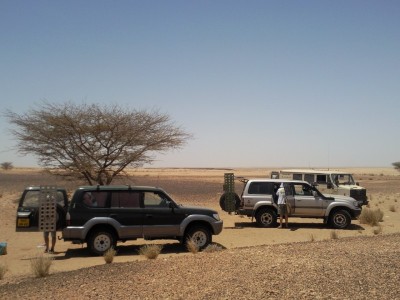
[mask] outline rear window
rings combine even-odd
[[[33,191],[27,191],[22,201],[22,207],[39,207],[39,203],[40,191],[35,191],[31,190]],[[56,196],[56,200],[57,204],[63,207],[64,205],[64,195],[62,191],[57,191]]]
[[[274,194],[274,183],[272,182],[251,182],[248,191],[249,194],[270,194],[268,195]]]

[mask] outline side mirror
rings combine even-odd
[[[317,192],[316,191],[312,191],[313,196],[317,198],[318,196]]]
[[[359,182],[356,182],[356,185],[359,186]]]
[[[327,183],[327,188],[329,189],[333,189],[333,184],[330,182]]]

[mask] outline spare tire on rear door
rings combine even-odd
[[[240,198],[236,193],[232,193],[226,192],[221,195],[219,203],[222,210],[228,212],[232,212],[238,210],[240,206],[240,202],[241,202]],[[233,203],[229,203],[229,201],[233,201]],[[229,198],[232,197],[231,199]]]

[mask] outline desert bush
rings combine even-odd
[[[395,205],[391,205],[389,208],[390,211],[392,212],[396,212],[397,210]]]
[[[330,232],[330,235],[331,239],[338,239],[339,238],[339,234],[337,233],[338,232],[334,230]]]
[[[382,226],[379,225],[373,228],[373,233],[376,235],[382,233]]]
[[[367,224],[373,226],[380,224],[378,223],[383,221],[383,212],[379,209],[373,210],[375,209],[364,208],[366,209],[363,209],[359,217],[359,220],[361,224]]]
[[[0,263],[0,280],[4,278],[5,274],[8,270],[7,264],[6,266],[4,263]]]
[[[140,255],[144,255],[147,259],[156,259],[160,253],[163,247],[162,245],[150,244],[149,245],[145,245],[143,246],[139,249],[139,253]]]
[[[104,253],[103,257],[106,263],[108,264],[112,263],[117,252],[114,248],[110,247],[112,248],[110,248]]]
[[[189,239],[186,244],[186,246],[187,250],[193,254],[195,254],[199,252],[199,247],[198,247],[196,242],[193,239]]]
[[[50,256],[45,255],[42,253],[38,253],[35,257],[31,259],[31,267],[32,271],[36,277],[45,277],[49,275],[50,268],[54,259]]]
[[[221,251],[224,249],[222,247],[214,243],[210,244],[202,251],[204,252],[209,253]]]

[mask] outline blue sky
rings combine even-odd
[[[389,166],[400,159],[400,1],[131,1],[36,1],[0,0],[0,92],[2,113],[6,108],[21,114],[44,100],[54,103],[67,101],[93,103],[117,103],[130,109],[158,109],[195,136],[183,149],[156,156],[154,167],[370,167]],[[0,162],[10,161],[16,166],[36,166],[35,157],[20,157],[13,147],[16,143],[9,132],[10,126],[2,114],[0,118]]]

